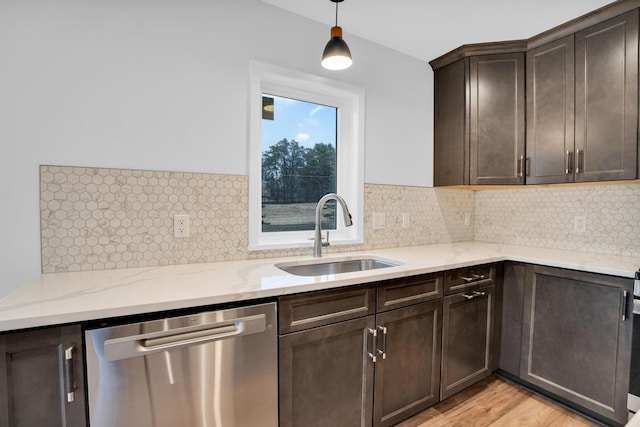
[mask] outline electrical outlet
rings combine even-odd
[[[180,215],[174,215],[174,238],[184,238],[190,236],[190,222],[189,215],[182,214]]]
[[[384,229],[385,227],[385,213],[373,213],[373,229]]]
[[[466,226],[470,226],[471,224],[471,213],[469,212],[465,212],[464,215],[464,225]]]
[[[586,232],[587,226],[586,216],[574,216],[574,232],[582,233]]]

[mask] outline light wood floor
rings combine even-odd
[[[572,412],[548,400],[500,378],[490,377],[468,389],[403,422],[395,427],[489,427],[570,427],[595,426],[599,425]]]

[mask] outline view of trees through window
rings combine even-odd
[[[315,208],[318,201],[324,194],[337,191],[337,108],[263,93],[262,132],[262,232],[313,230],[315,223]],[[335,229],[335,205],[332,200],[323,211],[322,229]]]

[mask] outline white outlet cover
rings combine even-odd
[[[586,216],[582,215],[578,215],[580,216],[574,216],[574,232],[582,233],[586,232],[587,226],[587,221]]]
[[[190,237],[190,220],[189,215],[185,214],[178,215],[174,215],[173,219],[174,229],[174,238],[183,238]]]

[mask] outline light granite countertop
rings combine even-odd
[[[273,265],[279,263],[313,261],[311,256],[123,269],[83,272],[44,274],[0,299],[0,331],[5,331],[207,305],[273,297],[302,292],[325,289],[438,271],[497,261],[511,260],[631,278],[640,266],[640,258],[616,256],[541,248],[478,242],[462,242],[325,255],[324,260],[367,255],[400,262],[400,266],[366,271],[314,277],[302,277],[288,274]]]

